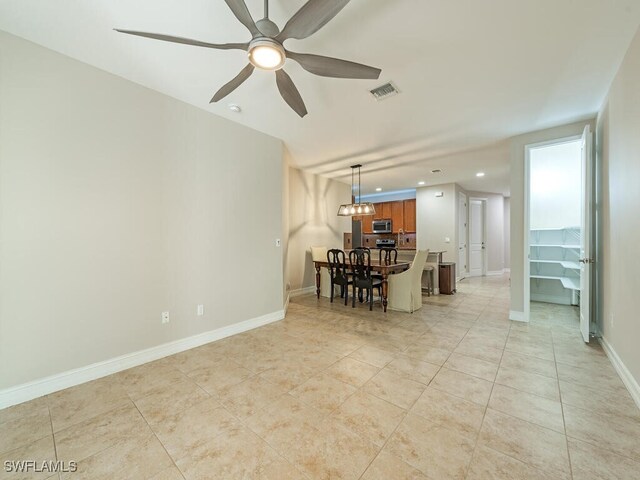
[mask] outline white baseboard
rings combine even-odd
[[[289,305],[290,301],[291,293],[287,294],[286,299],[283,306],[283,310],[285,317],[288,310]]]
[[[514,321],[527,322],[525,318],[525,312],[517,311],[510,310],[509,315],[509,319]]]
[[[316,287],[314,284],[313,286],[305,287],[299,289],[291,290],[289,295],[291,299],[292,298],[303,295],[316,292]]]
[[[85,366],[5,389],[0,390],[0,409],[30,400],[57,391],[106,376],[124,370],[215,341],[269,324],[284,318],[284,309],[258,317],[185,338]]]
[[[623,362],[613,348],[604,337],[600,337],[599,340],[608,357],[630,394],[639,409],[640,407],[640,386],[636,380]]]
[[[501,270],[493,271],[488,271],[486,272],[486,276],[497,276],[505,274],[504,269]]]

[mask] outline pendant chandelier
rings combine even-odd
[[[361,164],[351,166],[352,172],[351,190],[352,196],[352,201],[356,199],[355,190],[355,185],[354,181],[355,171],[357,169],[358,178],[357,193],[357,203],[352,203],[340,205],[337,215],[340,216],[369,215],[375,214],[375,208],[371,202],[361,202],[360,173]]]

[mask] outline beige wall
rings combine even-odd
[[[444,261],[457,262],[457,240],[456,236],[457,224],[456,218],[457,200],[457,185],[452,183],[434,186],[421,187],[416,190],[416,232],[418,249],[434,251],[447,251],[443,256]],[[443,197],[435,197],[436,192],[443,192]],[[445,242],[445,237],[449,238],[450,242]]]
[[[602,170],[602,255],[600,262],[602,269],[600,294],[602,302],[602,317],[599,321],[603,337],[615,351],[635,379],[636,383],[640,383],[640,349],[638,343],[640,336],[637,295],[640,290],[640,282],[637,251],[640,244],[640,217],[637,212],[640,201],[640,190],[637,183],[640,178],[640,60],[640,30],[632,43],[610,89],[607,101],[600,112],[597,125],[597,149]]]
[[[274,245],[282,233],[282,144],[274,139],[7,34],[0,32],[0,333],[0,389],[282,310],[282,250]],[[171,323],[161,325],[161,311],[170,311]],[[196,317],[196,304],[205,304],[205,317]]]
[[[337,211],[340,204],[349,202],[351,189],[350,185],[289,167],[287,172],[288,182],[288,238],[285,262],[286,266],[285,289],[288,285],[290,292],[298,293],[302,288],[315,286],[315,270],[311,259],[310,246],[325,246],[329,248],[343,248],[343,232],[351,232],[351,217],[337,217]]]
[[[525,146],[533,144],[582,134],[586,124],[594,125],[594,121],[585,121],[520,135],[510,139],[511,184],[510,209],[510,228],[511,246],[510,251],[511,289],[511,311],[516,312],[516,316],[521,317],[524,311],[524,183],[525,161]]]

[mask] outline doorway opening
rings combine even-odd
[[[469,225],[468,229],[469,241],[468,256],[469,260],[468,265],[468,273],[470,277],[477,276],[485,276],[487,272],[486,227],[486,199],[469,197],[468,221]]]
[[[457,270],[458,280],[462,280],[468,276],[468,213],[467,198],[466,194],[459,192],[458,195],[458,265]]]
[[[583,338],[587,343],[589,338],[590,298],[589,266],[590,211],[588,207],[590,200],[589,186],[590,182],[590,132],[588,126],[582,135],[526,147],[525,200],[525,261],[525,319],[560,326],[574,327],[582,333]]]

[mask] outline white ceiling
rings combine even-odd
[[[330,79],[314,76],[289,60],[285,66],[305,100],[310,115],[301,120],[279,97],[273,73],[257,71],[246,83],[219,104],[207,104],[215,91],[239,72],[247,62],[244,52],[211,50],[122,35],[111,30],[115,27],[178,35],[216,43],[248,41],[250,36],[221,0],[0,0],[0,28],[158,91],[284,140],[294,165],[349,182],[349,164],[363,162],[363,194],[382,186],[386,191],[414,187],[421,179],[429,184],[456,181],[468,189],[508,193],[508,151],[505,139],[517,134],[592,117],[597,112],[640,21],[639,0],[353,0],[333,21],[307,40],[286,42],[291,50],[339,57],[383,68],[380,81]],[[301,0],[271,0],[271,17],[280,27],[305,2]],[[369,96],[368,90],[392,79],[403,93],[378,103]],[[262,0],[246,0],[255,19],[262,17]],[[241,115],[227,109],[228,102],[243,106]],[[474,176],[479,169],[488,173],[482,180]],[[444,172],[437,176],[428,172],[439,167]]]

